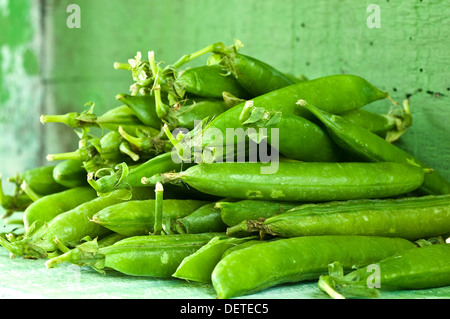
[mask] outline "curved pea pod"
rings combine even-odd
[[[179,96],[182,97],[187,93],[207,98],[214,98],[221,99],[223,92],[227,92],[237,97],[244,98],[250,97],[249,96],[245,89],[243,89],[232,75],[227,74],[223,67],[218,65],[213,65],[209,66],[205,65],[186,69],[181,71],[175,75],[174,87]]]
[[[264,133],[267,135],[266,139],[269,144],[276,149],[283,155],[289,158],[302,161],[315,162],[336,162],[340,160],[342,150],[334,143],[325,130],[316,124],[302,117],[295,115],[286,115],[279,113],[271,114],[265,111],[261,108],[255,108],[250,101],[241,113],[242,123],[243,127],[249,127],[258,130],[258,135],[262,128]]]
[[[87,180],[87,173],[82,161],[69,159],[62,162],[56,165],[53,171],[53,177],[56,182],[68,188],[84,186],[88,185]]]
[[[206,100],[193,101],[193,103],[182,107],[174,112],[174,116],[176,116],[178,123],[178,127],[183,128],[190,130],[194,129],[195,125],[195,121],[201,121],[206,118],[212,119],[225,112],[228,108],[227,104],[222,100],[217,100],[210,99]]]
[[[112,233],[107,235],[102,238],[97,240],[98,246],[100,248],[106,247],[112,245],[121,240],[127,238],[131,236],[122,235],[117,233]]]
[[[227,227],[223,222],[221,216],[220,210],[215,208],[215,203],[209,203],[200,207],[193,212],[183,217],[177,218],[174,222],[173,228],[179,233],[192,233],[215,232],[225,232]]]
[[[16,177],[12,177],[8,178],[8,180],[17,184],[17,185],[21,185],[24,181],[33,191],[42,196],[51,194],[59,192],[68,188],[57,183],[53,177],[53,171],[55,167],[54,165],[52,166],[44,166],[32,168],[25,171],[16,175]]]
[[[395,199],[380,199],[374,200],[366,199],[301,205],[282,213],[263,220],[248,220],[228,229],[227,234],[231,235],[254,231],[264,234],[269,234],[273,236],[290,237],[328,235],[354,235],[396,237],[414,240],[438,236],[450,233],[450,195],[435,196],[431,195],[422,197],[410,197]]]
[[[76,187],[57,193],[42,197],[31,204],[24,212],[23,218],[25,229],[28,230],[33,223],[39,221],[40,225],[50,221],[57,216],[76,207],[97,197],[95,190],[88,186],[83,187]]]
[[[416,247],[413,243],[404,239],[369,236],[307,236],[276,240],[253,245],[233,252],[221,259],[214,269],[211,277],[214,288],[219,298],[230,298],[257,292],[279,284],[318,279],[320,275],[327,273],[328,264],[338,260],[346,271],[354,267],[363,267],[395,254]]]
[[[193,253],[203,246],[212,238],[222,234],[216,233],[205,233],[201,234],[182,234],[157,236],[153,235],[145,236],[134,236],[119,241],[112,245],[105,247],[99,249],[96,240],[84,243],[64,254],[53,258],[45,262],[48,269],[56,266],[60,263],[65,262],[81,266],[88,265],[100,272],[104,272],[104,269],[112,269],[131,276],[145,276],[159,278],[170,278],[179,265],[185,257]]]
[[[260,60],[250,56],[238,53],[231,58],[231,61],[227,62],[232,65],[230,67],[238,83],[255,97],[296,83],[292,78],[279,71],[272,66]]]
[[[129,201],[109,206],[96,213],[93,217],[91,221],[120,234],[129,236],[146,235],[154,232],[155,214],[155,200],[150,199],[146,200]],[[208,202],[198,200],[178,199],[164,199],[163,206],[163,218],[168,219],[172,221],[190,214]]]
[[[315,119],[314,115],[305,108],[299,108],[295,103],[300,99],[304,99],[315,105],[321,109],[334,114],[338,114],[359,108],[372,102],[383,99],[388,97],[388,93],[381,91],[364,79],[355,75],[349,75],[339,74],[319,78],[308,81],[298,83],[261,95],[252,99],[254,107],[260,107],[268,111],[282,111],[283,115],[290,115],[295,114],[311,120]],[[241,128],[240,115],[244,108],[246,101],[231,108],[217,117],[208,124],[207,128],[215,128],[220,130],[225,137],[226,130],[233,128]],[[208,144],[214,142],[206,140],[204,142]]]
[[[119,190],[106,196],[101,196],[77,206],[70,210],[60,214],[38,229],[28,233],[23,239],[19,241],[9,242],[4,239],[0,239],[0,244],[10,251],[14,255],[21,256],[23,255],[34,258],[46,258],[52,253],[56,252],[59,248],[55,240],[56,237],[63,245],[74,246],[84,237],[89,236],[92,238],[105,235],[112,232],[110,230],[98,224],[91,221],[94,214],[106,207],[131,199],[129,190]],[[154,192],[150,192],[145,188],[141,189],[133,189],[132,193],[135,199],[145,199],[154,196]],[[31,230],[34,227],[30,226]]]
[[[115,98],[120,101],[131,109],[141,121],[143,123],[146,125],[159,130],[161,126],[161,122],[156,112],[156,108],[155,99],[152,95],[132,95],[120,93]]]
[[[385,258],[375,263],[363,268],[351,272],[344,276],[339,263],[335,263],[331,264],[330,275],[324,275],[319,278],[319,288],[334,298],[343,299],[348,294],[353,297],[356,291],[356,296],[368,297],[373,296],[378,297],[383,290],[412,290],[434,288],[446,286],[450,285],[450,244],[436,244],[434,245],[410,249]],[[368,282],[372,285],[370,288]]]
[[[246,242],[254,238],[251,237],[247,238],[232,238],[224,236],[216,236],[198,250],[192,254],[184,258],[172,276],[176,278],[183,279],[189,281],[201,282],[206,283],[211,283],[211,275],[214,268],[219,261],[226,250]]]
[[[170,182],[174,183],[182,181],[194,188],[204,193],[224,197],[247,199],[290,201],[323,201],[389,197],[410,192],[416,189],[422,184],[424,177],[424,172],[422,168],[408,164],[383,162],[375,163],[323,163],[301,162],[278,162],[269,164],[277,167],[270,167],[270,171],[264,173],[264,168],[268,168],[267,164],[261,163],[241,163],[225,163],[198,164],[178,173],[163,173],[160,177],[163,182]]]
[[[300,205],[300,203],[292,202],[266,201],[260,200],[239,200],[241,201],[231,202],[223,201],[215,203],[215,208],[220,209],[221,217],[224,223],[229,226],[233,226],[247,220],[256,220],[260,218],[267,218],[291,209]]]
[[[102,175],[98,177],[98,174],[88,174],[88,181],[91,186],[100,193],[107,193],[119,189],[128,187],[155,186],[155,183],[142,183],[142,177],[151,176],[165,172],[178,171],[190,166],[191,164],[173,160],[171,151],[156,156],[130,169],[128,167],[125,163],[121,163],[116,166],[115,170],[111,170],[109,174],[102,174],[106,171],[101,171]]]
[[[346,120],[340,116],[327,113],[307,101],[298,101],[300,106],[306,108],[315,114],[320,121],[325,125],[330,135],[337,144],[358,159],[370,162],[395,162],[412,164],[426,169],[430,167],[398,147],[390,143],[371,132]],[[448,181],[437,172],[433,171],[432,173],[426,175],[423,183],[420,187],[418,191],[424,194],[433,195],[450,194],[450,182]]]

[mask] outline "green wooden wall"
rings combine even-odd
[[[41,1],[1,0],[0,5],[0,67],[0,147],[1,173],[9,176],[13,171],[45,163],[45,154],[73,150],[76,146],[76,139],[71,129],[57,124],[40,125],[39,118],[40,113],[61,113],[82,109],[85,102],[94,100],[98,114],[118,104],[114,98],[117,93],[127,92],[131,79],[128,72],[113,69],[113,61],[126,61],[140,51],[146,56],[147,51],[154,50],[157,60],[172,62],[181,56],[218,40],[230,45],[235,37],[245,44],[241,52],[254,56],[282,70],[312,78],[339,73],[350,73],[362,76],[380,88],[388,91],[394,99],[400,102],[409,95],[414,124],[397,144],[450,178],[450,145],[448,121],[450,117],[450,82],[448,77],[450,25],[450,8],[445,0],[369,0],[342,0],[338,1],[316,0],[113,0],[45,0]],[[68,4],[76,4],[80,7],[81,28],[68,28]],[[367,9],[371,3],[379,7],[379,28],[370,28],[367,23],[373,13]],[[387,112],[390,104],[387,100],[366,107],[381,112]],[[203,63],[201,59],[192,65]]]

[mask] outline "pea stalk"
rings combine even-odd
[[[26,181],[23,181],[20,187],[29,198],[33,201],[35,201],[42,197],[42,196],[36,193],[30,186]]]
[[[161,183],[157,182],[155,188],[155,213],[154,230],[154,234],[156,235],[160,235],[162,231],[163,209],[163,195],[164,189]]]

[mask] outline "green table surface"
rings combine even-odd
[[[45,264],[46,259],[33,260],[20,257],[10,258],[9,252],[0,246],[0,299],[122,299],[215,299],[216,296],[212,285],[185,281],[177,279],[160,279],[128,276],[114,271],[107,271],[104,275],[88,267],[81,267],[69,264],[61,264],[56,268],[46,269]],[[286,284],[270,288],[255,294],[240,297],[235,299],[324,299],[329,298],[319,290],[316,281],[290,284]],[[380,294],[382,299],[450,299],[450,286],[432,289],[409,291],[398,291],[392,292],[384,291]],[[10,232],[11,227],[0,226],[0,233]]]

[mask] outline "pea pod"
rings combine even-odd
[[[220,210],[216,209],[215,206],[216,203],[209,203],[200,207],[196,210],[186,216],[177,218],[174,222],[174,226],[175,230],[179,233],[192,233],[215,232],[226,232],[226,226],[223,222],[221,216]]]
[[[379,290],[400,290],[423,289],[440,287],[450,285],[450,244],[436,244],[433,245],[410,249],[385,258],[371,265],[354,271],[344,276],[342,272],[338,272],[333,269],[333,274],[321,276],[319,280],[319,287],[331,296],[336,297],[345,298],[345,293],[343,295],[338,292],[342,286],[346,286],[345,291],[351,292],[358,288],[357,292],[364,297],[374,295],[373,291],[376,291],[375,297],[379,295]],[[374,270],[378,269],[376,282],[380,286],[371,288],[368,287],[368,282],[373,284]],[[339,264],[334,263],[333,266],[337,268]]]
[[[116,99],[120,101],[131,109],[141,121],[143,123],[146,125],[159,130],[161,126],[161,122],[157,114],[156,115],[155,101],[154,97],[150,95],[131,95],[122,93],[117,95]]]
[[[389,97],[387,93],[381,91],[364,79],[355,75],[348,75],[338,74],[319,78],[308,81],[302,82],[279,89],[251,99],[254,107],[258,108],[260,107],[268,111],[282,111],[282,115],[297,115],[311,120],[315,119],[314,115],[305,108],[299,108],[295,103],[300,99],[304,99],[326,111],[334,114],[338,114],[359,108],[372,102]],[[241,128],[240,115],[244,108],[245,102],[233,107],[220,115],[210,122],[206,128],[212,128],[219,129],[225,137],[226,135],[226,130]],[[211,144],[214,142],[205,138],[204,144]]]
[[[253,239],[251,238],[232,238],[224,236],[218,236],[212,238],[208,243],[192,254],[184,258],[172,276],[181,279],[198,282],[211,283],[211,275],[214,268],[221,258],[224,252],[230,248]]]
[[[234,251],[221,259],[214,269],[212,275],[212,283],[217,294],[218,298],[230,298],[253,293],[279,284],[316,279],[322,274],[326,274],[328,265],[332,262],[339,260],[346,272],[353,267],[363,267],[395,254],[416,247],[413,243],[404,239],[369,236],[305,236],[278,240],[269,242],[265,242]]]
[[[289,158],[297,160],[313,162],[338,162],[341,158],[341,150],[328,135],[324,129],[312,122],[302,117],[295,115],[283,115],[274,119],[277,113],[273,115],[261,108],[256,108],[249,102],[239,117],[243,120],[242,125],[245,127],[250,127],[256,130],[264,129],[267,136],[267,142],[279,151],[283,155]],[[272,136],[275,132],[276,136]]]
[[[71,210],[80,205],[96,198],[97,196],[96,192],[89,185],[84,187],[76,187],[57,193],[45,196],[32,203],[24,212],[23,218],[25,230],[28,230],[32,224],[38,221],[42,226],[45,222],[49,222],[54,218],[62,213]]]
[[[193,253],[203,246],[212,238],[222,234],[216,233],[205,233],[201,234],[183,234],[158,236],[154,235],[144,236],[134,236],[119,241],[112,245],[105,247],[99,249],[96,241],[92,241],[84,243],[64,254],[53,258],[46,262],[47,268],[52,268],[63,262],[69,262],[69,263],[82,266],[87,265],[100,272],[104,272],[104,269],[112,269],[131,276],[146,276],[160,278],[170,278],[179,265],[185,257]]]
[[[9,195],[5,194],[3,187],[2,179],[2,175],[0,173],[0,206],[6,210],[6,216],[10,215],[16,211],[23,211],[33,202],[31,198],[19,188],[17,186],[14,195]]]
[[[425,169],[430,167],[398,147],[386,141],[375,134],[359,126],[355,125],[341,117],[321,110],[312,103],[307,101],[302,100],[298,102],[300,106],[306,108],[315,114],[320,121],[322,121],[327,128],[330,135],[336,143],[346,150],[358,159],[371,162],[390,162],[409,163]],[[426,175],[423,183],[420,187],[418,191],[424,194],[433,195],[450,194],[450,182],[435,171]]]
[[[52,253],[56,252],[59,248],[55,240],[56,237],[63,245],[74,246],[83,238],[87,236],[94,237],[105,235],[112,232],[102,226],[90,221],[95,213],[108,206],[125,201],[130,199],[128,190],[119,190],[106,196],[99,197],[78,206],[57,216],[43,226],[29,234],[19,241],[9,242],[0,237],[0,244],[10,251],[14,255],[21,256],[23,255],[35,258],[46,258]],[[154,196],[154,192],[150,192],[145,188],[141,189],[134,189],[132,193],[135,199],[139,199],[152,198],[149,196]]]
[[[147,200],[141,200],[129,201],[109,206],[96,213],[93,217],[92,221],[119,234],[130,236],[147,235],[154,232],[155,212],[155,200],[149,199]],[[164,199],[163,206],[163,217],[172,220],[186,216],[190,214],[208,202],[198,200],[178,199]]]
[[[183,128],[190,130],[194,129],[196,121],[200,121],[206,118],[212,119],[225,112],[228,108],[227,104],[223,100],[204,99],[204,100],[194,101],[190,104],[183,106],[179,110],[174,111],[174,115],[177,119],[178,127]]]
[[[256,220],[260,218],[267,218],[288,210],[295,207],[299,206],[300,203],[292,202],[266,201],[258,200],[243,200],[234,202],[223,201],[215,203],[215,208],[220,209],[221,217],[224,223],[229,226],[233,226],[247,220]]]
[[[207,98],[212,98],[221,99],[223,92],[227,92],[237,97],[244,98],[248,98],[249,94],[240,85],[232,75],[226,73],[222,66],[216,65],[212,65],[210,66],[202,66],[189,68],[182,70],[175,74],[174,89],[182,99],[186,93],[188,93]]]
[[[383,162],[375,163],[323,163],[301,162],[276,162],[277,167],[267,174],[260,168],[267,168],[267,164],[259,163],[225,163],[202,164],[193,166],[182,172],[161,174],[161,181],[174,183],[182,181],[194,188],[204,193],[224,197],[247,199],[290,201],[323,201],[368,198],[378,198],[389,197],[410,192],[418,188],[423,183],[424,173],[422,168],[408,164]]]
[[[128,170],[128,166],[124,163],[117,165],[115,171],[109,172],[112,174],[103,175],[99,177],[94,174],[88,175],[88,181],[90,185],[100,193],[107,193],[113,190],[129,187],[137,187],[144,186],[141,180],[146,176],[151,176],[165,172],[178,171],[185,167],[189,167],[189,164],[180,162],[182,161],[176,162],[172,159],[172,152],[167,152],[156,156],[141,164],[132,169]],[[144,184],[150,187],[150,185],[154,186],[156,184]]]
[[[29,169],[23,172],[18,174],[14,177],[10,177],[8,180],[15,183],[20,186],[24,182],[34,191],[38,194],[42,196],[59,192],[68,188],[57,183],[53,177],[53,171],[55,167],[53,164],[49,166],[42,166]]]
[[[53,177],[56,182],[68,188],[79,187],[88,185],[87,182],[87,173],[82,161],[75,160],[69,159],[62,162],[56,165],[53,171]]]
[[[431,195],[422,197],[410,197],[395,199],[379,199],[373,200],[367,199],[310,204],[304,204],[263,220],[248,220],[228,229],[227,234],[231,236],[235,234],[244,234],[253,231],[274,236],[288,237],[330,235],[355,235],[397,237],[414,240],[442,235],[450,233],[450,195],[435,196]]]

